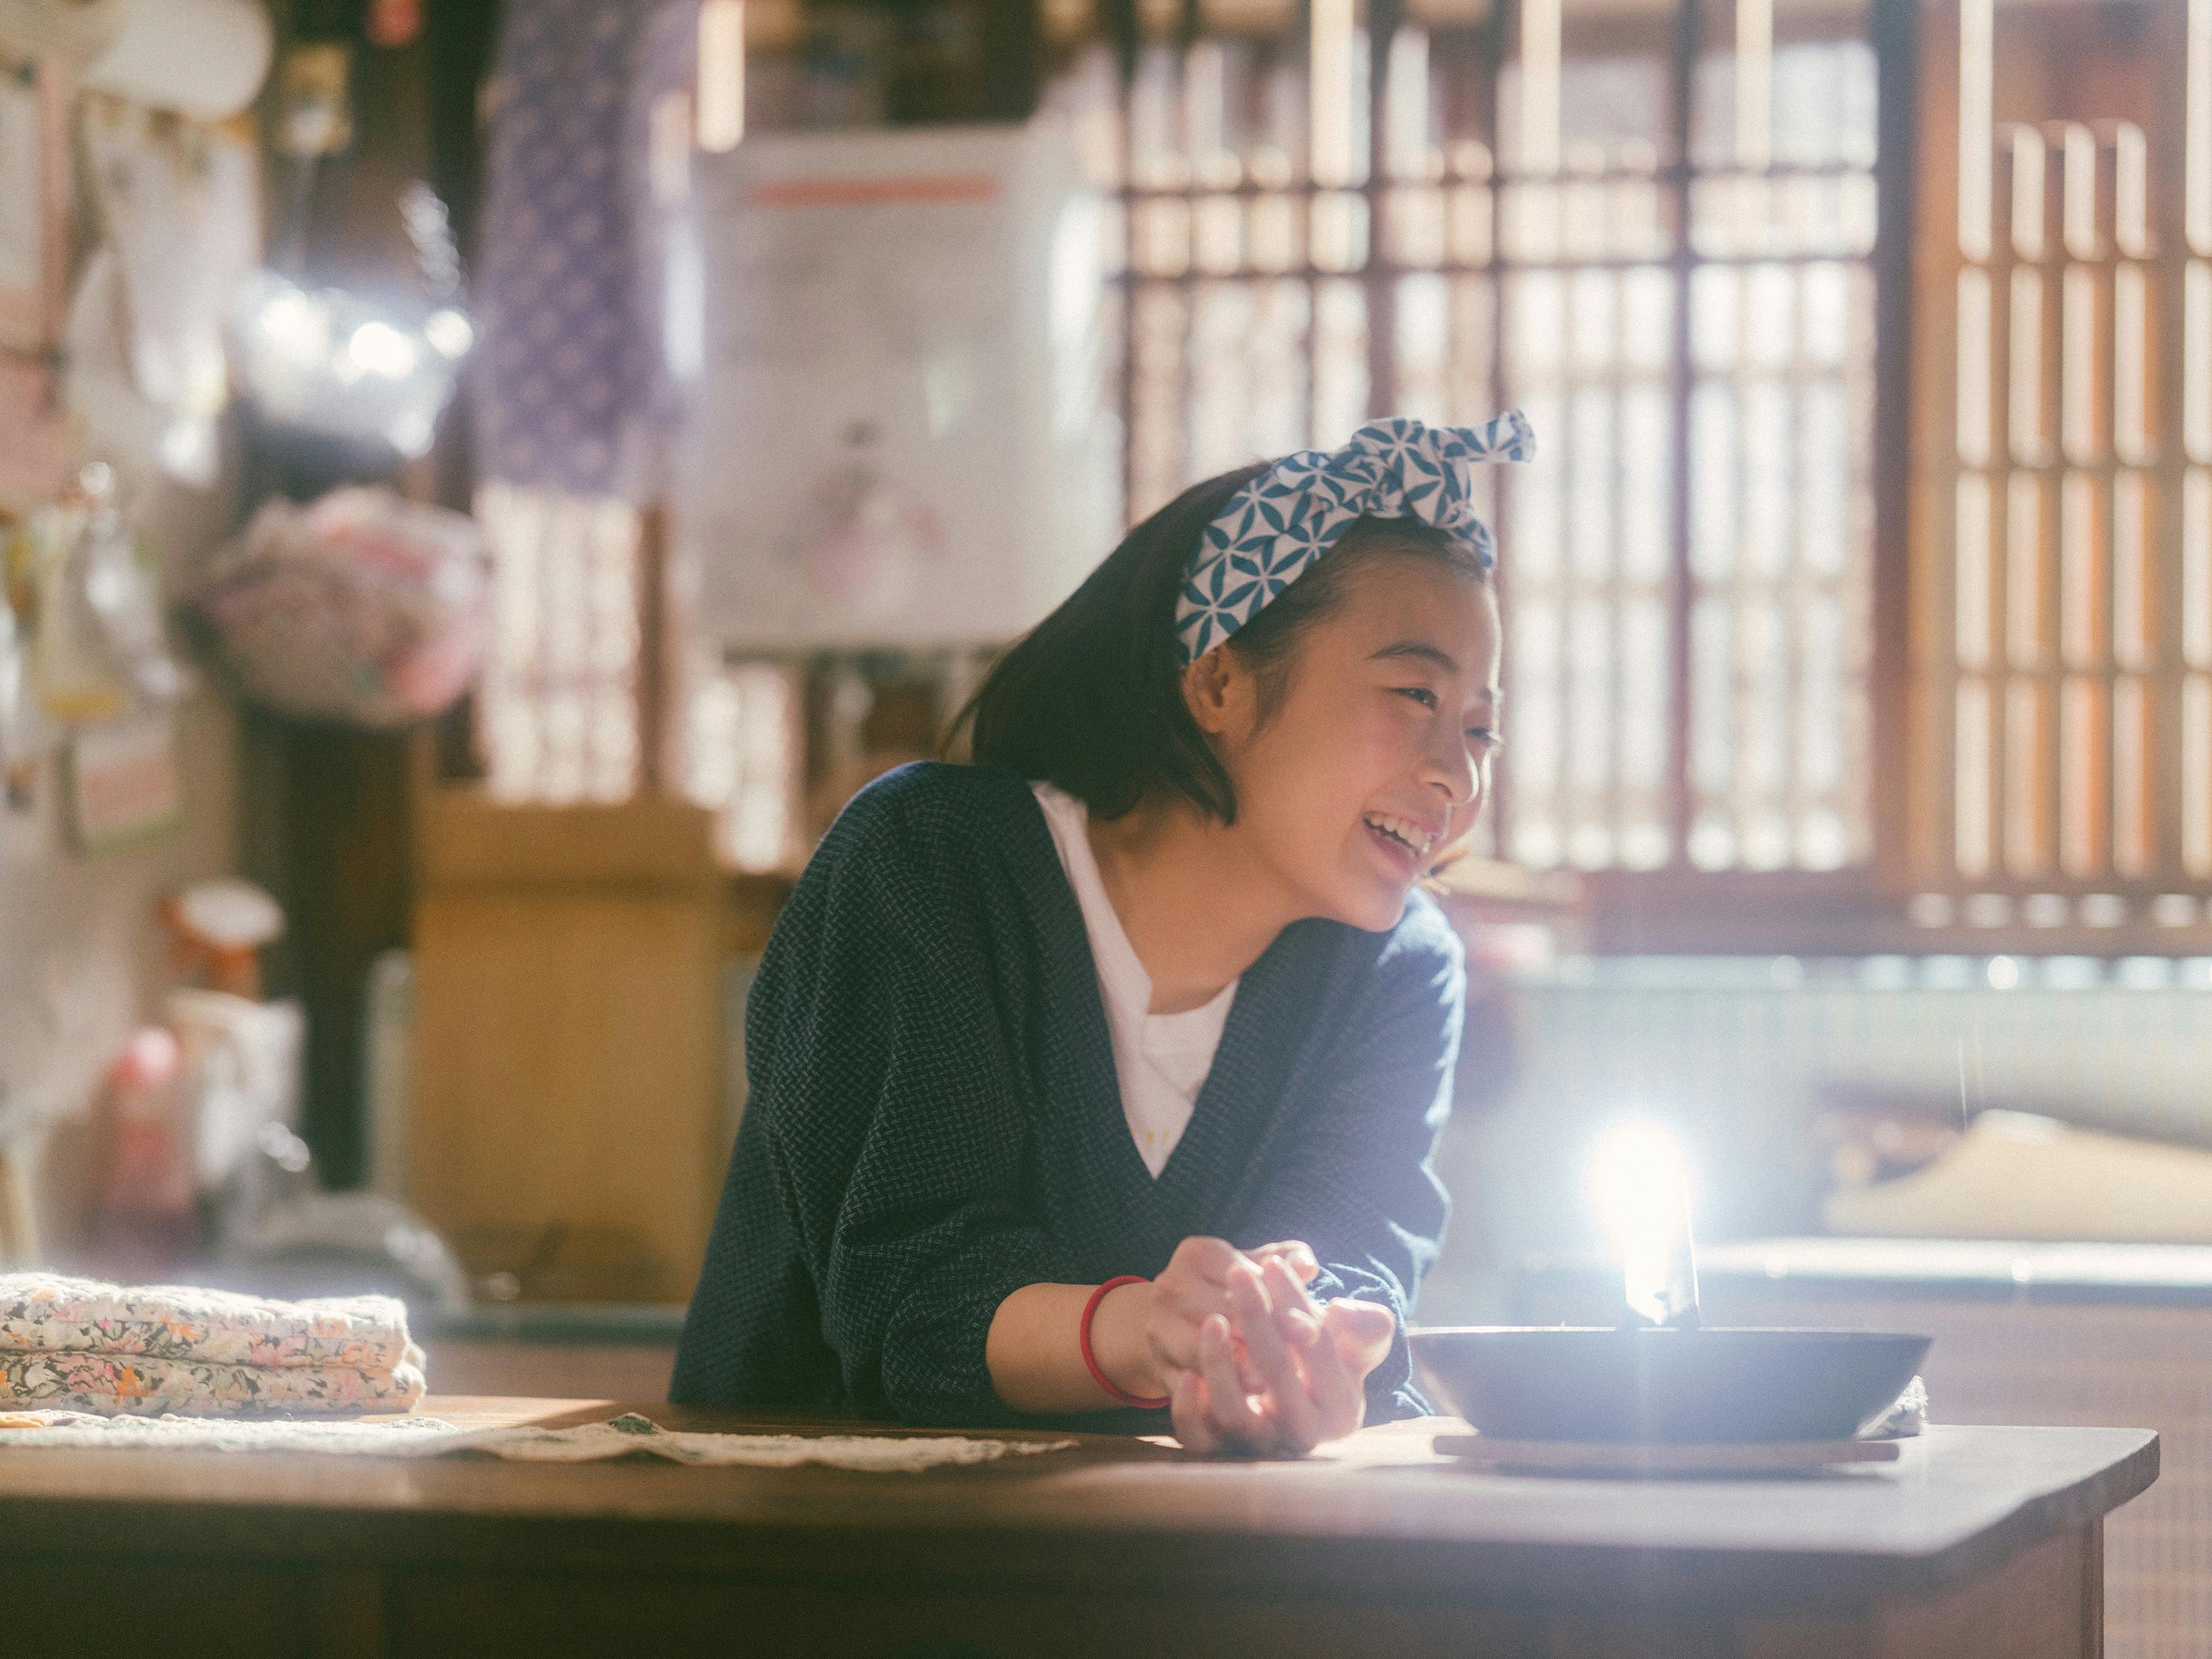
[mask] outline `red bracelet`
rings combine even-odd
[[[1108,1279],[1093,1290],[1085,1306],[1079,1323],[1079,1348],[1084,1362],[1095,1382],[1117,1405],[1151,1410],[1165,1409],[1172,1403],[1170,1395],[1146,1399],[1126,1392],[1108,1378],[1095,1356],[1091,1337],[1092,1320],[1097,1309],[1106,1294],[1121,1285],[1150,1282],[1141,1275],[1124,1275]]]

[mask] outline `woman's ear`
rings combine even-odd
[[[1202,733],[1215,738],[1228,736],[1237,728],[1242,710],[1240,705],[1249,694],[1250,676],[1224,643],[1217,646],[1183,669],[1179,684],[1190,715]]]

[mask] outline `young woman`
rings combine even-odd
[[[680,1402],[844,1410],[937,1425],[1056,1424],[1175,1433],[1194,1450],[1298,1454],[1369,1422],[1426,1412],[1411,1379],[1403,1326],[1447,1214],[1430,1158],[1449,1107],[1465,981],[1461,945],[1417,882],[1480,811],[1498,732],[1498,632],[1490,535],[1469,501],[1474,467],[1533,452],[1517,411],[1477,430],[1378,421],[1335,453],[1306,452],[1198,484],[1136,528],[1079,591],[1000,660],[970,707],[975,763],[908,765],[863,789],[825,836],[780,919],[747,1011],[749,1101],[671,1393]]]

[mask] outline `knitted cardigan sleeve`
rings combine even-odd
[[[1303,1115],[1273,1149],[1233,1243],[1248,1249],[1276,1240],[1301,1239],[1312,1247],[1322,1268],[1310,1291],[1321,1302],[1347,1295],[1388,1306],[1399,1324],[1389,1353],[1368,1378],[1369,1423],[1427,1414],[1433,1409],[1413,1383],[1406,1326],[1420,1278],[1437,1256],[1449,1211],[1449,1199],[1433,1169],[1433,1151],[1449,1112],[1465,998],[1464,948],[1449,924],[1425,896],[1419,894],[1377,957],[1316,1109]]]
[[[745,1131],[766,1136],[781,1221],[812,1281],[823,1338],[836,1355],[848,1398],[858,1409],[945,1425],[1018,1421],[997,1398],[985,1364],[985,1338],[999,1304],[1021,1285],[1052,1279],[1054,1253],[1031,1210],[1031,1130],[1023,1082],[996,1014],[988,925],[924,812],[848,812],[836,825],[781,915],[748,1007],[747,1041],[751,1089]],[[713,1277],[747,1272],[747,1263],[710,1244],[701,1300],[710,1303]]]

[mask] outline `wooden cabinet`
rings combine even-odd
[[[678,1300],[687,1297],[701,1261],[726,1156],[732,1120],[724,1087],[723,970],[730,927],[730,887],[714,855],[711,814],[684,802],[651,797],[606,806],[505,805],[467,789],[429,791],[417,817],[414,1049],[407,1140],[410,1195],[477,1272],[517,1272],[526,1291],[574,1299]],[[557,1290],[532,1285],[557,1271]]]

